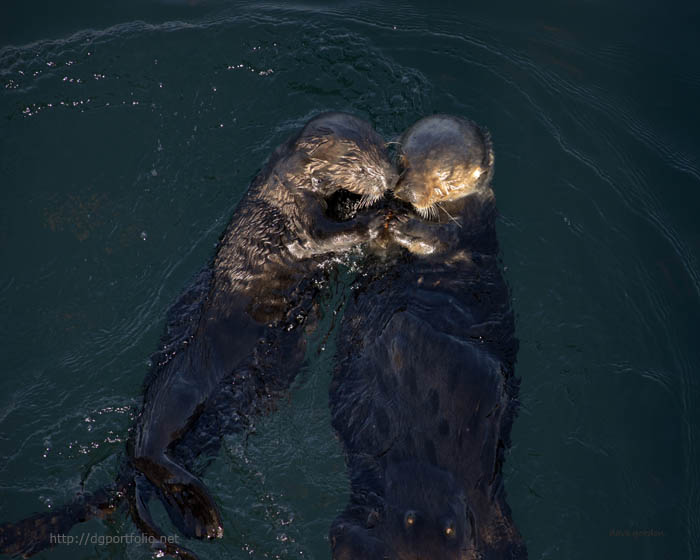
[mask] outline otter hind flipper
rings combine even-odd
[[[130,496],[130,506],[133,519],[138,528],[144,535],[160,539],[164,533],[155,523],[152,518],[148,506],[153,488],[148,481],[143,475],[136,475],[134,482],[133,492]]]
[[[147,479],[157,490],[160,498],[173,524],[185,535],[190,538],[220,538],[223,534],[222,523],[218,509],[211,495],[204,485],[192,474],[165,456],[156,459],[141,457],[135,461],[137,468],[146,475]],[[153,526],[149,516],[141,515],[147,526]],[[138,512],[139,501],[135,500]]]
[[[159,489],[164,505],[172,521],[182,533],[191,538],[220,538],[223,533],[218,509],[205,486],[195,479],[188,482],[179,482],[165,485]]]
[[[186,548],[170,542],[168,538],[164,536],[164,533],[152,519],[148,505],[151,495],[153,487],[147,479],[142,475],[137,475],[130,493],[129,497],[131,516],[139,531],[150,539],[151,546],[166,555],[173,557],[181,558],[185,560],[198,560],[198,558],[193,552]]]

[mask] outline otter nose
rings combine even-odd
[[[410,188],[410,182],[406,180],[405,173],[399,179],[394,190],[394,196],[400,200],[413,204],[417,202],[417,195],[415,189]]]
[[[398,172],[391,166],[385,169],[384,178],[384,190],[394,190],[400,178]]]

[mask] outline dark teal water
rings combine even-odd
[[[70,501],[81,488],[93,489],[113,479],[140,399],[141,383],[163,327],[165,310],[207,260],[245,188],[272,149],[317,111],[336,109],[361,114],[389,139],[422,116],[439,111],[467,116],[491,128],[496,148],[500,241],[517,314],[522,405],[506,464],[509,501],[533,559],[687,559],[700,557],[699,381],[700,265],[700,137],[700,66],[699,13],[696,4],[552,2],[533,7],[511,1],[459,7],[431,2],[407,5],[124,1],[106,4],[75,0],[68,2],[5,2],[0,24],[0,521],[11,520]],[[326,398],[334,344],[315,335],[310,341],[309,360],[289,398],[275,415],[260,420],[248,442],[232,436],[204,476],[222,508],[226,534],[220,542],[191,544],[202,558],[329,558],[327,528],[346,501],[348,490],[341,450],[330,429]],[[58,546],[42,558],[149,558],[145,546]],[[122,514],[107,522],[93,520],[72,530],[112,536],[134,533],[132,522]],[[325,294],[328,313],[348,290],[346,276]]]

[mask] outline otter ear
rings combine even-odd
[[[491,134],[489,130],[485,128],[480,126],[479,129],[482,135],[486,152],[485,163],[487,167],[492,167],[495,161],[495,157],[492,138]]]

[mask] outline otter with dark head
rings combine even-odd
[[[183,432],[201,415],[224,379],[237,390],[233,408],[240,419],[266,407],[263,401],[288,388],[304,355],[303,323],[307,321],[316,291],[314,281],[324,274],[319,264],[333,255],[349,251],[368,239],[371,213],[340,224],[327,216],[326,200],[340,188],[360,198],[360,206],[370,205],[395,183],[396,173],[388,160],[381,137],[363,120],[346,113],[325,113],[311,120],[296,137],[277,149],[238,206],[213,261],[211,285],[187,345],[160,366],[146,391],[143,409],[136,426],[132,455],[133,465],[157,488],[172,520],[186,536],[213,537],[221,535],[221,523],[214,503],[198,479],[172,460],[169,448],[183,438]],[[154,526],[140,497],[137,484],[136,508],[145,528]]]
[[[526,558],[525,546],[513,523],[503,490],[501,469],[516,408],[517,383],[513,373],[517,347],[509,293],[500,270],[495,225],[495,203],[490,184],[494,159],[489,135],[471,121],[439,114],[419,121],[401,136],[399,157],[401,178],[394,193],[398,199],[374,240],[375,256],[370,255],[344,314],[338,346],[339,355],[329,394],[333,425],[344,444],[351,481],[351,502],[330,528],[334,559],[398,560]]]
[[[222,524],[216,503],[193,470],[198,454],[215,452],[222,431],[245,429],[252,414],[269,410],[275,397],[288,388],[304,355],[304,327],[315,318],[311,308],[319,280],[326,274],[323,262],[368,240],[377,212],[368,212],[341,223],[328,216],[327,200],[341,190],[356,201],[355,208],[369,205],[395,184],[397,176],[385,152],[383,140],[366,121],[345,113],[326,113],[313,118],[303,129],[274,152],[239,204],[219,244],[211,265],[171,310],[165,339],[145,385],[144,402],[127,449],[129,460],[115,486],[66,507],[13,524],[0,526],[0,552],[32,554],[50,545],[50,534],[67,533],[73,524],[113,509],[121,495],[128,494],[134,521],[143,532],[156,538],[164,533],[151,518],[148,503],[153,494],[160,498],[175,526],[188,537],[207,538],[222,536]],[[184,548],[164,543],[162,553],[189,556]]]

